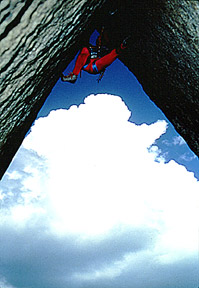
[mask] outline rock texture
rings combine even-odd
[[[199,157],[199,57],[199,1],[189,0],[183,0],[161,1],[157,0],[155,1],[140,1],[143,5],[132,5],[131,11],[136,13],[130,23],[129,30],[133,36],[133,40],[130,53],[123,61],[136,76],[142,85],[144,90],[155,103],[159,107],[174,126],[177,131],[185,140],[195,154]]]
[[[0,7],[0,20],[1,24],[0,39],[0,69],[1,73],[0,92],[0,113],[1,117],[0,124],[0,176],[3,175],[20,145],[48,95],[63,71],[79,49],[81,44],[89,38],[91,31],[95,28],[100,29],[101,24],[106,26],[112,39],[111,46],[116,46],[126,35],[131,35],[130,45],[122,60],[129,69],[133,72],[140,82],[148,95],[165,114],[196,155],[199,155],[199,139],[198,135],[199,117],[199,2],[192,0],[133,0],[97,0],[72,0],[68,1],[44,0],[32,1],[2,0]]]
[[[61,72],[73,57],[75,51],[74,46],[78,50],[82,35],[88,27],[96,10],[100,8],[105,1],[85,0],[62,1],[52,0],[40,0],[36,1],[30,0],[3,0],[0,4],[1,25],[0,36],[0,73],[1,77],[0,88],[0,140],[0,177],[4,173],[20,145],[32,123],[35,119],[46,98],[59,78]]]

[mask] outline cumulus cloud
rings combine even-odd
[[[47,288],[61,287],[76,288],[84,286],[89,287],[121,287],[125,282],[125,287],[145,287],[150,284],[150,288],[169,287],[192,287],[196,280],[197,246],[198,193],[199,183],[194,176],[182,166],[173,161],[166,163],[160,154],[155,142],[162,134],[166,133],[167,123],[163,120],[150,125],[136,125],[128,121],[131,114],[123,101],[117,96],[102,94],[88,96],[83,104],[71,108],[52,111],[48,117],[39,118],[24,141],[11,166],[5,175],[0,186],[1,215],[0,222],[1,247],[0,252],[2,262],[0,274],[0,280],[10,287],[39,287]]]

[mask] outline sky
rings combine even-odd
[[[172,288],[188,288],[199,287],[198,230],[199,187],[198,160],[162,113],[149,99],[136,79],[118,59],[108,68],[102,81],[98,84],[95,76],[84,73],[75,84],[63,83],[59,79],[22,144],[0,184],[0,287],[5,288],[121,288]],[[70,72],[74,64],[73,60],[64,73]]]

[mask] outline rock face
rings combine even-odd
[[[96,10],[100,8],[105,1],[85,0],[62,1],[52,0],[40,0],[36,1],[30,0],[2,0],[0,6],[1,11],[0,52],[1,57],[0,66],[1,81],[0,86],[0,113],[1,117],[0,138],[0,176],[2,176],[10,163],[32,123],[35,119],[46,98],[59,78],[61,72],[74,56],[75,49],[79,49],[78,45],[83,34],[88,27]]]
[[[189,0],[157,1],[142,1],[142,7],[140,4],[133,6],[131,12],[136,11],[136,15],[130,23],[130,29],[133,40],[130,53],[123,61],[136,76],[142,85],[144,90],[148,95],[163,112],[173,125],[178,132],[185,140],[194,153],[199,157],[199,58],[199,1]]]
[[[107,0],[77,0],[65,1],[47,0],[35,1],[31,0],[21,1],[13,0],[9,1],[3,0],[0,6],[1,11],[0,52],[1,57],[0,66],[1,75],[0,92],[0,112],[1,118],[0,125],[0,164],[0,178],[3,175],[24,138],[41,107],[63,71],[79,49],[81,44],[89,38],[91,31],[95,28],[99,29],[101,25],[105,25],[112,40],[111,45],[115,47],[126,35],[131,35],[129,48],[121,60],[133,72],[140,82],[148,95],[164,113],[179,133],[186,141],[195,154],[199,156],[199,139],[198,135],[199,117],[199,2],[192,0],[144,0],[140,1],[124,0],[113,1]]]

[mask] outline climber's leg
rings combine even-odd
[[[103,70],[114,62],[123,51],[126,47],[122,43],[119,48],[115,49],[114,49],[108,54],[97,60],[95,63],[96,66],[98,71],[99,72],[103,71]]]
[[[83,67],[86,63],[88,58],[90,55],[90,53],[87,47],[84,47],[79,55],[78,55],[73,72],[66,76],[65,77],[62,73],[61,78],[61,80],[65,82],[75,83],[77,79],[77,77]]]
[[[95,62],[96,68],[97,66],[98,72],[104,71],[103,70],[110,65],[116,60],[119,55],[116,50],[115,48],[114,50],[113,50],[108,54],[99,59]]]
[[[87,47],[84,47],[81,52],[78,56],[75,64],[75,69],[74,67],[73,73],[74,75],[78,75],[80,72],[82,68],[86,63],[88,58],[90,55],[90,53]]]

